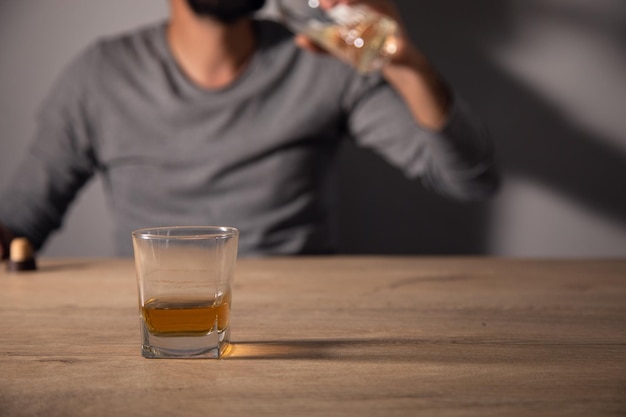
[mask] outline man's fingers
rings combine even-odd
[[[305,35],[300,34],[295,37],[295,43],[300,47],[309,51],[316,53],[327,53],[324,49],[318,46],[318,45]]]
[[[320,0],[319,2],[322,8],[325,9],[329,9],[333,7],[337,4],[344,1],[336,0]]]

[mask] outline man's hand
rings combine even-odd
[[[417,122],[427,128],[436,131],[442,129],[448,118],[451,105],[451,93],[443,79],[437,73],[426,58],[410,39],[395,4],[390,0],[320,0],[321,8],[329,9],[338,4],[365,4],[380,13],[390,17],[398,23],[397,46],[396,52],[380,72],[387,81],[401,96]],[[296,38],[296,43],[301,47],[316,52],[322,52],[322,49],[304,35],[300,34]]]
[[[0,260],[4,260],[9,258],[9,252],[10,244],[14,236],[7,228],[0,224]]]

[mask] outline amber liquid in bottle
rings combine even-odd
[[[351,8],[355,10],[350,17],[341,24],[333,25],[319,25],[310,27],[305,33],[322,47],[352,65],[359,71],[364,73],[379,69],[389,57],[397,52],[397,26],[396,22],[384,16],[377,14],[365,13],[365,8]]]

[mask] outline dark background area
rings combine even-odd
[[[482,0],[469,2],[450,0],[397,1],[413,38],[450,82],[454,89],[470,102],[478,114],[486,121],[496,141],[504,178],[515,177],[537,183],[567,197],[570,201],[606,218],[623,230],[626,226],[626,186],[621,185],[626,179],[626,154],[607,140],[578,126],[538,92],[496,65],[487,53],[490,47],[503,47],[514,42],[520,31],[534,29],[519,25],[518,15],[543,15],[555,24],[564,19],[604,35],[611,41],[626,46],[626,28],[624,15],[598,16],[593,7],[586,13],[583,7],[553,9],[547,1]],[[497,244],[492,241],[492,215],[497,205],[493,201],[467,204],[448,201],[424,190],[417,182],[408,180],[367,151],[348,145],[342,154],[341,168],[339,225],[341,248],[348,253],[498,254]],[[594,74],[580,74],[580,82],[593,82]],[[626,247],[621,247],[621,253],[626,253]],[[572,71],[564,67],[561,72]]]

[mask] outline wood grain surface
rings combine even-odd
[[[233,300],[232,338],[234,344],[228,357],[218,360],[185,360],[143,359],[140,354],[136,281],[132,259],[40,259],[38,272],[10,273],[0,270],[0,416],[265,416],[626,416],[626,260],[538,260],[449,257],[315,257],[305,258],[245,259],[238,262]]]

